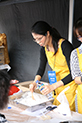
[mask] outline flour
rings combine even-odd
[[[20,99],[17,99],[13,100],[21,104],[28,106],[34,106],[38,104],[42,104],[41,103],[49,101],[49,98],[48,100],[47,96],[37,93],[33,92],[34,99],[32,99],[32,95],[31,92],[25,92]]]

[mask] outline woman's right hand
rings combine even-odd
[[[29,87],[30,91],[33,93],[36,88],[37,87],[36,82],[34,82],[30,84]]]

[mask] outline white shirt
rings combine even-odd
[[[71,53],[70,62],[70,67],[73,80],[74,79],[76,78],[74,77],[81,76],[82,76],[82,73],[79,66],[79,62],[76,49],[74,49]],[[79,49],[79,53],[82,54],[82,44],[77,48]]]

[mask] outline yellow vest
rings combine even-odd
[[[76,93],[77,91],[77,107],[76,107],[78,111],[78,112],[82,114],[82,107],[81,109],[82,105],[82,84],[78,85],[77,89]],[[79,58],[79,64],[81,72],[82,72],[82,54],[79,53],[79,49],[77,47],[76,51],[77,49],[78,60]]]
[[[45,50],[48,61],[48,63],[52,69],[52,70],[56,72],[56,77],[58,82],[59,81],[69,74],[70,72],[67,64],[66,59],[62,52],[61,45],[61,44],[63,40],[64,39],[60,39],[59,43],[59,47],[57,52],[55,56],[54,53],[54,52],[47,51],[46,47]],[[68,84],[64,86],[60,87],[55,90],[56,94],[54,97],[55,98],[53,104],[55,105],[59,105],[60,104],[58,100],[57,101],[57,97],[61,91],[63,91],[66,87],[70,86],[70,87],[65,93],[66,96],[68,100],[70,107],[71,110],[74,111],[75,111],[75,93],[77,86],[77,84],[73,81]]]

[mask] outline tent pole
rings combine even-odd
[[[73,21],[74,9],[74,0],[69,0],[69,24],[68,37],[68,42],[69,40],[72,44],[72,40],[73,30]]]

